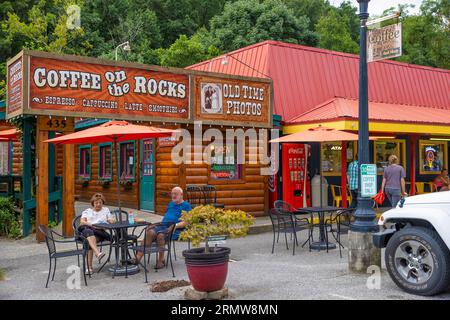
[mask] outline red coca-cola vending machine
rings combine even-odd
[[[309,145],[296,143],[282,143],[282,156],[281,160],[282,164],[281,184],[282,188],[282,199],[296,208],[306,207],[311,205],[310,186],[310,182],[308,174],[308,160],[310,152]]]

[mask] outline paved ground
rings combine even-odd
[[[381,289],[368,290],[366,284],[369,275],[352,275],[347,270],[347,261],[344,250],[344,258],[340,259],[338,250],[327,252],[310,252],[305,248],[299,248],[293,257],[291,250],[287,251],[282,241],[276,245],[275,254],[271,254],[272,236],[271,232],[248,236],[244,238],[228,240],[227,246],[231,247],[232,253],[227,284],[230,291],[230,299],[267,299],[271,300],[284,299],[425,299],[421,297],[409,295],[399,290],[384,271],[381,276]],[[66,282],[70,275],[65,273],[67,266],[76,264],[76,259],[71,258],[60,260],[54,280],[47,289],[44,288],[48,267],[48,258],[46,246],[35,242],[33,236],[16,241],[0,239],[0,267],[6,271],[7,280],[0,282],[0,299],[183,299],[184,288],[177,288],[164,293],[152,293],[144,280],[142,272],[126,279],[122,277],[111,278],[107,271],[96,274],[88,281],[88,287],[81,286],[80,290],[67,289]],[[176,279],[188,279],[180,252],[187,247],[185,243],[177,243],[178,260],[174,264]],[[173,279],[169,269],[163,269],[156,272],[152,271],[149,275],[149,282]],[[450,293],[445,293],[432,299],[450,299]],[[304,232],[299,238],[305,239]]]

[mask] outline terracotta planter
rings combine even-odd
[[[189,278],[195,290],[203,292],[208,292],[217,291],[223,288],[227,277],[230,249],[225,247],[217,247],[213,252],[214,248],[210,248],[209,253],[205,253],[205,248],[196,248],[183,251],[183,256],[185,257],[185,261]]]

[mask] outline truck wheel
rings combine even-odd
[[[387,269],[393,281],[401,288],[409,293],[420,295],[429,296],[437,294],[446,289],[450,284],[450,251],[435,231],[430,229],[419,227],[406,227],[395,233],[389,241],[386,248],[385,255],[385,260]]]

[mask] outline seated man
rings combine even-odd
[[[166,212],[161,224],[161,225],[147,227],[146,245],[149,246],[156,240],[158,246],[162,248],[165,244],[166,239],[169,232],[169,226],[175,224],[176,229],[173,234],[174,239],[178,238],[181,229],[186,226],[186,222],[179,222],[183,211],[189,211],[192,209],[189,203],[183,200],[183,190],[179,187],[173,188],[171,193],[172,201],[168,205]],[[164,253],[162,250],[158,256],[158,261],[156,267],[158,269],[165,266]],[[137,265],[143,256],[143,252],[138,252],[135,259],[130,262]]]

